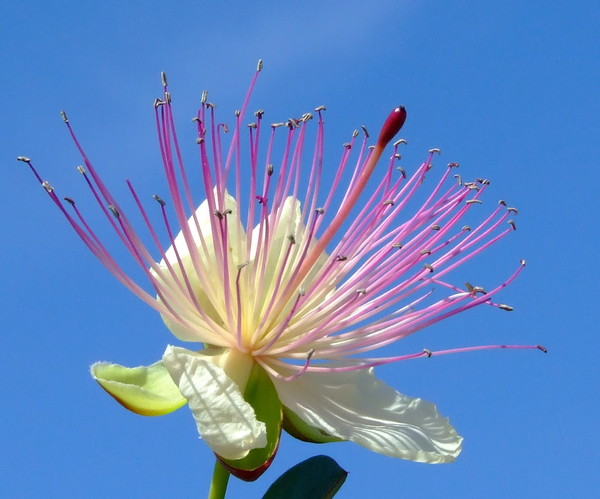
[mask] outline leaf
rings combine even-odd
[[[262,499],[328,499],[333,498],[344,482],[348,473],[338,465],[335,460],[327,456],[319,455],[310,458],[292,467],[278,478],[267,491]]]
[[[161,361],[148,366],[129,368],[116,364],[101,362],[93,364],[90,370],[93,377],[101,386],[108,393],[124,407],[135,413],[146,416],[154,416],[167,414],[185,405],[187,401],[181,394]]]

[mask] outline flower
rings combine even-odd
[[[508,311],[509,306],[492,302],[492,297],[518,275],[523,265],[503,283],[489,292],[467,283],[463,289],[446,281],[446,275],[508,234],[515,227],[509,216],[516,211],[502,203],[473,228],[464,225],[464,218],[480,203],[489,181],[455,182],[451,175],[456,163],[449,164],[428,196],[406,217],[438,151],[432,148],[425,162],[409,176],[398,165],[400,140],[395,143],[387,167],[378,165],[385,149],[405,122],[406,112],[402,106],[392,110],[373,147],[365,127],[362,142],[357,131],[345,145],[331,185],[324,187],[323,168],[334,168],[324,154],[324,107],[287,122],[272,124],[266,152],[259,148],[264,131],[263,111],[255,112],[256,122],[249,124],[249,145],[246,158],[242,135],[244,117],[260,65],[241,109],[235,113],[235,127],[226,155],[221,150],[227,127],[216,121],[214,107],[203,93],[201,108],[195,118],[205,200],[196,208],[188,171],[184,167],[174,127],[171,97],[163,74],[164,95],[155,101],[159,144],[171,201],[155,196],[170,246],[167,250],[131,182],[126,182],[156,249],[150,249],[93,167],[63,113],[63,117],[86,166],[78,167],[103,213],[152,286],[152,294],[128,276],[97,236],[72,198],[63,204],[50,184],[42,179],[28,158],[22,157],[88,248],[129,289],[161,314],[164,323],[180,341],[204,344],[204,348],[168,346],[160,362],[131,369],[103,362],[92,365],[92,375],[115,399],[134,412],[146,415],[166,414],[188,403],[201,436],[229,469],[242,478],[253,479],[266,469],[276,452],[282,427],[298,438],[315,442],[349,440],[382,454],[428,463],[452,462],[460,452],[462,439],[432,403],[402,395],[373,376],[374,366],[402,360],[470,350],[508,347],[495,345],[395,356],[372,357],[371,353],[446,318],[484,303]],[[308,128],[316,116],[316,135],[309,172],[304,171]],[[373,188],[367,186],[377,167],[379,180]],[[280,138],[286,143],[280,156],[275,152]],[[175,235],[173,214],[180,233]]]

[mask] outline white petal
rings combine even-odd
[[[208,200],[204,200],[195,211],[195,215],[199,227],[203,237],[207,242],[207,246],[210,254],[206,255],[211,262],[215,259],[212,238],[212,231],[211,218],[215,217],[210,211]],[[241,235],[244,236],[243,228],[236,226],[236,218],[234,214],[237,208],[235,199],[226,191],[224,194],[224,205],[223,210],[231,210],[232,214],[228,215],[228,237],[232,251],[236,252],[238,244],[238,228],[242,230]],[[174,244],[182,260],[190,257],[190,251],[184,235],[182,231],[175,237]],[[194,219],[194,216],[190,216],[187,222],[188,227],[191,233],[195,246],[202,250],[198,228]],[[172,245],[165,253],[167,260],[173,264],[178,263],[174,249]],[[216,204],[217,195],[216,188],[213,192],[214,199]]]
[[[275,285],[279,277],[290,243],[289,237],[293,236],[296,242],[287,260],[287,266],[282,275],[283,283],[290,278],[297,265],[297,259],[302,252],[305,244],[304,240],[308,235],[302,219],[301,202],[297,199],[290,196],[285,199],[279,211],[278,220],[273,212],[269,216],[269,222],[271,226],[270,245],[266,263],[264,279],[267,284],[263,288],[263,293],[258,299],[267,306],[273,293]],[[300,285],[305,288],[309,287],[327,260],[328,256],[324,251]],[[259,246],[263,241],[259,240],[259,235],[265,236],[260,224],[254,228],[252,234],[251,265],[255,265],[256,254]],[[331,291],[329,287],[323,286],[323,294],[316,299],[321,300]],[[292,302],[280,313],[280,317],[285,317],[292,306]],[[310,247],[314,246],[318,240],[313,237],[310,243]],[[260,252],[265,252],[263,247]]]
[[[290,382],[272,378],[282,403],[298,415],[307,423],[335,436],[352,441],[378,453],[420,462],[434,463],[451,462],[460,453],[462,440],[446,418],[439,415],[435,406],[428,402],[403,395],[376,378],[370,369],[343,373],[305,373]]]
[[[168,346],[163,356],[163,363],[182,394],[187,400],[195,418],[199,434],[218,455],[224,458],[233,460],[245,457],[251,449],[265,447],[267,443],[265,424],[257,420],[253,408],[245,401],[237,384],[215,363],[220,359],[172,346]]]
[[[215,290],[223,303],[222,295],[224,287],[223,277],[215,255],[211,221],[214,216],[210,211],[208,201],[204,200],[196,210],[195,215],[196,221],[192,215],[187,222],[193,241],[193,245],[197,248],[201,261],[197,262],[202,268],[209,269],[205,277],[209,282],[214,296]],[[180,282],[184,284],[183,271],[187,276],[191,287],[194,291],[197,302],[208,316],[218,324],[223,322],[219,313],[201,285],[184,233],[181,230],[175,238],[174,243],[165,253],[166,260],[171,264]],[[239,253],[240,243],[238,236],[245,237],[245,232],[234,214],[237,209],[235,199],[225,191],[224,198],[225,208],[232,212],[228,217],[228,233],[229,253],[233,261],[233,266],[239,264],[242,257]],[[163,320],[171,332],[179,339],[183,341],[205,342],[212,343],[211,339],[203,336],[200,328],[186,328],[174,321],[167,315],[162,315]],[[192,321],[199,320],[199,315],[187,297],[182,299],[181,303],[176,300],[169,302],[172,309],[179,315]],[[178,288],[163,259],[160,264],[164,277],[161,281],[164,286],[172,290],[177,290]],[[206,252],[201,242],[200,233],[205,244]],[[180,266],[175,248],[181,260]]]
[[[269,219],[269,223],[271,226],[270,243],[265,272],[265,278],[268,282],[276,278],[279,273],[286,251],[290,243],[288,236],[293,236],[296,240],[298,248],[301,244],[303,236],[304,238],[305,227],[302,221],[300,202],[296,199],[292,197],[287,197],[280,208],[278,221],[274,214],[270,212]],[[259,223],[254,229],[252,233],[252,240],[251,259],[255,261],[258,246],[264,242],[258,238],[265,235]],[[284,278],[293,270],[291,266],[286,271]],[[264,248],[261,248],[261,252],[264,253]]]

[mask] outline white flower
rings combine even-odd
[[[236,121],[228,151],[220,151],[226,127],[215,120],[214,107],[205,100],[195,119],[204,201],[195,209],[190,171],[183,167],[173,124],[171,97],[164,80],[164,97],[155,103],[160,146],[170,197],[170,206],[156,195],[170,247],[166,249],[132,185],[128,184],[156,248],[150,251],[81,149],[65,116],[65,120],[83,156],[85,167],[79,167],[107,218],[157,293],[148,293],[128,276],[96,236],[72,199],[66,198],[73,211],[67,210],[48,183],[43,182],[28,158],[23,158],[91,251],[123,284],[160,313],[169,330],[180,340],[199,344],[190,349],[168,346],[160,363],[132,369],[105,363],[92,365],[92,374],[107,391],[126,407],[141,414],[164,414],[189,403],[201,435],[228,468],[243,478],[254,479],[268,466],[276,451],[282,426],[294,436],[311,441],[351,441],[381,454],[429,463],[452,462],[460,452],[462,439],[431,403],[402,395],[374,377],[373,367],[391,362],[470,349],[374,357],[370,353],[450,316],[483,303],[509,310],[508,306],[491,302],[492,295],[513,280],[520,270],[489,293],[468,283],[463,290],[445,281],[447,274],[510,232],[515,226],[508,218],[513,209],[500,205],[472,229],[463,225],[466,215],[480,202],[488,181],[453,182],[450,171],[458,164],[450,164],[424,201],[415,207],[415,193],[422,188],[436,150],[431,150],[426,161],[409,177],[397,166],[399,141],[394,144],[389,162],[373,175],[384,149],[404,123],[406,112],[401,106],[392,111],[372,149],[366,129],[362,143],[355,132],[337,164],[324,157],[324,107],[316,108],[316,145],[305,152],[312,114],[265,128],[261,110],[249,128],[249,138],[242,138],[243,119],[254,81]],[[336,170],[332,185],[324,185],[323,169]],[[265,151],[258,146],[265,132],[271,134]],[[371,176],[379,177],[373,188],[366,188]],[[312,155],[311,168],[305,169],[308,154]],[[283,151],[278,150],[278,138],[284,139]],[[433,289],[443,292],[434,300]],[[469,349],[506,347],[495,345]]]

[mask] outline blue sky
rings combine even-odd
[[[225,116],[240,105],[258,57],[266,61],[251,107],[265,109],[274,122],[327,104],[327,157],[337,162],[339,145],[362,123],[375,131],[391,108],[404,103],[410,115],[402,134],[409,142],[402,161],[405,169],[415,169],[431,147],[441,147],[444,162],[460,161],[463,176],[492,179],[490,199],[504,198],[519,209],[518,230],[466,269],[488,287],[503,280],[524,257],[529,266],[501,296],[516,309],[510,314],[484,307],[449,320],[394,346],[396,354],[485,343],[545,344],[549,355],[528,351],[492,351],[412,361],[379,368],[378,375],[406,394],[432,400],[465,437],[464,452],[453,465],[426,466],[379,456],[348,443],[319,447],[284,438],[274,465],[257,483],[231,482],[229,497],[258,497],[282,471],[304,458],[325,452],[351,472],[339,497],[507,497],[585,497],[597,489],[599,396],[598,341],[597,188],[600,178],[597,150],[600,4],[594,1],[418,1],[240,2],[192,1],[14,2],[0,0],[1,86],[0,156],[4,177],[0,226],[3,269],[1,395],[3,403],[0,470],[2,487],[11,497],[205,496],[213,465],[212,453],[198,438],[188,409],[160,418],[140,418],[120,408],[95,385],[86,370],[97,359],[132,365],[153,363],[173,339],[156,314],[121,287],[84,248],[16,156],[30,155],[54,186],[74,195],[84,190],[73,167],[80,162],[57,112],[66,108],[91,156],[117,194],[125,195],[124,178],[131,178],[139,190],[164,191],[151,104],[160,91],[159,71],[167,71],[180,129],[187,126],[204,88]]]

